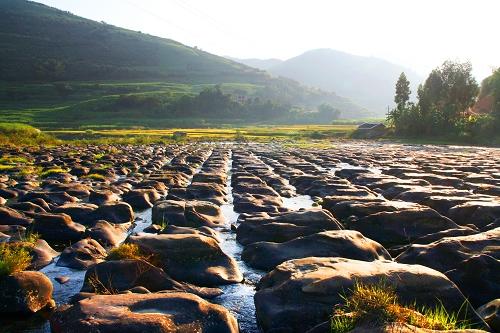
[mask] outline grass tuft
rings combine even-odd
[[[107,260],[115,260],[134,259],[138,259],[147,260],[148,256],[141,251],[137,244],[121,244],[120,246],[111,250],[107,257]]]
[[[460,320],[457,313],[449,313],[442,303],[433,308],[429,307],[422,307],[417,310],[415,306],[406,306],[399,303],[394,287],[389,285],[383,281],[376,284],[364,284],[357,281],[349,296],[341,295],[345,303],[335,307],[333,315],[330,320],[330,331],[333,333],[345,333],[354,329],[358,324],[367,325],[373,327],[382,326],[390,324],[409,324],[421,328],[436,330],[443,330],[466,329],[470,328],[470,324],[466,321]]]
[[[0,277],[10,275],[14,273],[26,270],[29,266],[32,259],[28,250],[26,247],[3,243],[4,244],[0,244]]]
[[[67,171],[67,170],[60,168],[53,168],[44,171],[40,173],[40,177],[43,178],[51,177],[50,176],[68,172]]]
[[[97,181],[105,181],[106,179],[107,178],[103,175],[97,173],[93,173],[80,177],[86,179],[91,179]]]

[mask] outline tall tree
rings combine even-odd
[[[397,106],[397,108],[401,110],[405,108],[409,100],[411,92],[410,87],[410,83],[407,78],[404,72],[403,71],[400,75],[398,80],[396,84],[396,89],[395,96],[394,100]]]

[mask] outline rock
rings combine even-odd
[[[110,190],[104,190],[96,191],[94,190],[90,192],[89,198],[89,202],[96,205],[101,205],[114,202],[119,201],[120,198],[114,193]]]
[[[128,242],[136,244],[147,253],[153,254],[158,256],[160,261],[160,267],[164,269],[166,273],[176,280],[189,282],[197,285],[210,287],[225,284],[242,282],[243,277],[234,259],[226,255],[221,249],[217,241],[213,238],[200,235],[182,234],[173,234],[169,235],[165,234],[158,235],[146,234],[141,234],[137,236],[130,236]]]
[[[203,226],[214,227],[224,225],[225,220],[220,207],[210,202],[194,200],[190,201],[184,201],[164,200],[156,203],[152,210],[152,222],[158,224],[164,225],[163,224],[187,227],[199,227]]]
[[[341,225],[328,211],[319,209],[307,209],[309,210],[287,212],[283,213],[273,214],[260,213],[240,217],[240,224],[237,229],[237,241],[242,244],[245,245],[260,241],[281,242],[285,242],[301,236],[305,236],[328,230],[338,230],[343,229]]]
[[[466,301],[464,297],[455,285],[443,274],[430,268],[418,265],[408,265],[387,261],[374,261],[370,262],[341,258],[322,258],[308,257],[284,262],[262,278],[258,285],[255,300],[257,320],[265,332],[303,332],[327,320],[331,314],[334,305],[343,303],[342,296],[346,291],[353,288],[355,282],[368,283],[378,283],[382,280],[393,286],[402,304],[414,304],[418,307],[425,306],[434,307],[442,303],[448,311],[458,311]],[[472,309],[468,309],[468,314],[473,322],[481,322]]]
[[[115,295],[96,295],[82,300],[72,305],[59,308],[50,320],[52,332],[57,333],[82,332],[98,332],[102,333],[121,332],[133,333],[154,332],[189,332],[212,333],[235,333],[239,331],[236,319],[222,306],[209,303],[195,295],[187,293],[171,292],[173,293],[162,293],[140,294],[134,293]]]
[[[138,209],[145,209],[153,207],[153,203],[160,199],[160,195],[158,193],[155,189],[133,189],[126,193],[122,196],[124,201],[130,204],[133,208]]]
[[[86,236],[96,240],[100,243],[105,246],[109,246],[116,247],[124,241],[128,235],[128,231],[132,227],[132,223],[112,224],[103,220],[99,220],[94,223],[88,228],[86,230]]]
[[[389,246],[407,244],[420,237],[433,233],[456,228],[460,228],[451,220],[441,215],[433,209],[427,208],[418,208],[414,209],[408,209],[397,211],[375,213],[359,219],[350,220],[347,224],[347,228],[359,231],[364,235],[380,243],[385,246]]]
[[[30,255],[32,258],[31,263],[28,269],[38,270],[50,264],[59,254],[59,252],[55,251],[46,241],[42,239],[38,239],[34,245],[28,244],[27,248],[29,248]]]
[[[343,220],[351,216],[361,217],[360,218],[373,214],[383,212],[394,212],[406,209],[421,208],[425,208],[419,204],[401,201],[362,201],[352,200],[350,201],[342,201],[332,205],[329,205],[329,211],[336,217]]]
[[[167,275],[163,269],[156,267],[146,261],[129,259],[127,260],[122,260],[102,262],[87,270],[81,292],[103,293],[111,291],[115,293],[132,289],[136,287],[143,287],[152,292],[156,292],[166,290],[189,292],[205,298],[212,298],[220,295],[223,292],[217,288],[206,288],[200,287],[184,282],[177,282]]]
[[[60,284],[64,284],[70,281],[70,278],[66,276],[58,276],[53,279],[58,282]]]
[[[500,252],[498,248],[500,244],[500,227],[489,231],[468,236],[451,237],[442,239],[426,245],[414,244],[396,258],[398,262],[410,264],[420,264],[430,267],[446,274],[450,277],[475,306],[479,306],[491,300],[492,295],[500,294]]]
[[[493,332],[500,332],[500,298],[497,298],[478,308],[477,312],[483,319],[491,328]]]
[[[22,226],[16,225],[4,225],[0,224],[0,232],[1,232],[11,237],[11,241],[16,240],[16,241],[20,241],[25,237],[26,233],[26,228]]]
[[[86,228],[83,225],[73,222],[70,216],[65,214],[33,214],[35,220],[32,227],[32,231],[40,235],[44,239],[50,242],[75,242],[80,240],[83,236]]]
[[[214,239],[218,242],[220,243],[221,241],[219,235],[216,231],[209,227],[204,226],[202,227],[194,228],[184,227],[180,227],[173,225],[169,225],[161,230],[160,233],[163,234],[189,234],[200,235],[210,237]]]
[[[25,226],[29,226],[33,221],[32,219],[27,217],[23,214],[19,212],[14,209],[8,207],[0,206],[0,225],[12,225]]]
[[[448,216],[459,225],[473,224],[480,228],[485,228],[487,225],[500,218],[500,202],[492,202],[474,201],[470,201],[450,208],[448,212]]]
[[[254,243],[246,246],[242,254],[242,259],[252,267],[267,271],[287,260],[309,257],[340,257],[359,260],[369,261],[386,259],[391,261],[392,259],[388,252],[379,244],[371,240],[364,237],[361,233],[350,230],[338,230],[334,231],[327,231],[298,238],[282,243],[260,242]]]
[[[10,204],[10,208],[23,212],[32,213],[47,213],[47,211],[42,207],[32,202],[17,202],[19,203],[14,203]]]
[[[233,193],[233,198],[234,210],[239,213],[267,212],[271,213],[275,213],[279,212],[279,208],[283,206],[283,202],[280,196],[276,196],[256,194],[241,194]]]
[[[446,237],[452,237],[463,236],[474,235],[480,232],[470,228],[464,227],[460,227],[462,228],[451,229],[429,234],[418,238],[414,240],[412,244],[429,244],[439,240]]]
[[[88,224],[92,217],[93,212],[99,207],[93,204],[85,203],[68,203],[70,204],[65,204],[57,207],[52,210],[53,213],[62,213],[66,214],[70,216],[72,220],[78,223],[86,225]]]
[[[58,205],[62,205],[68,203],[72,203],[77,202],[80,200],[73,196],[72,196],[65,192],[59,192],[37,191],[31,191],[23,195],[19,196],[18,200],[19,202],[32,201],[35,199],[41,199],[48,203]]]
[[[186,194],[189,199],[193,199],[207,201],[211,202],[217,205],[222,205],[227,201],[226,198],[227,193],[226,190],[225,185],[212,183],[206,183],[192,182],[187,189],[187,193]]]
[[[55,306],[52,296],[53,287],[50,279],[40,272],[28,271],[23,271],[7,276],[0,277],[0,314],[4,315],[9,314],[28,314],[37,312],[44,308]]]
[[[114,202],[110,203],[106,203],[100,206],[94,211],[92,221],[104,220],[113,223],[121,224],[122,223],[129,223],[134,221],[134,213],[132,207],[128,203],[122,202]]]
[[[56,265],[75,269],[84,270],[98,263],[102,262],[106,258],[107,254],[106,250],[96,241],[92,239],[88,238],[87,239],[83,239],[74,244],[69,247],[65,248],[60,257]]]

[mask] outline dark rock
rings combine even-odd
[[[115,295],[96,295],[78,302],[72,305],[59,308],[50,320],[52,332],[57,333],[82,332],[98,332],[102,333],[121,332],[133,333],[154,332],[189,332],[212,333],[235,333],[239,331],[236,319],[222,306],[209,303],[194,294],[173,292],[171,293],[162,293],[140,294],[134,293]]]
[[[8,276],[0,277],[0,314],[28,314],[37,312],[46,307],[54,307],[55,303],[52,299],[53,286],[49,278],[42,273],[31,271],[18,272]]]
[[[98,263],[102,262],[106,258],[107,254],[106,250],[96,241],[92,239],[86,238],[81,240],[67,248],[62,252],[60,257],[56,265],[75,269],[84,270]]]
[[[392,259],[388,252],[379,244],[371,240],[364,237],[361,233],[350,230],[338,230],[334,231],[327,231],[298,238],[282,243],[260,242],[254,243],[246,246],[242,254],[242,259],[254,268],[265,270],[270,270],[285,261],[292,259],[296,259],[308,257],[340,257],[359,260],[369,261],[386,259],[391,261]]]

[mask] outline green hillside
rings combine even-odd
[[[172,40],[157,37],[82,18],[72,14],[37,3],[23,0],[1,0],[0,5],[0,59],[0,120],[20,121],[43,127],[76,127],[90,125],[101,125],[132,124],[148,126],[152,124],[169,124],[182,118],[192,118],[191,114],[173,116],[170,112],[171,104],[184,95],[194,96],[207,87],[220,85],[225,93],[237,96],[243,96],[244,100],[256,99],[282,105],[288,105],[290,109],[308,111],[325,102],[340,110],[343,118],[357,118],[369,115],[366,111],[349,100],[333,93],[306,87],[291,79],[273,78],[266,72],[182,44]],[[139,106],[129,109],[117,110],[116,100],[124,95],[137,95],[155,99],[154,107]],[[201,120],[215,118],[209,113],[205,113]],[[225,117],[226,121],[231,122],[231,117]],[[154,113],[155,119],[148,118]]]

